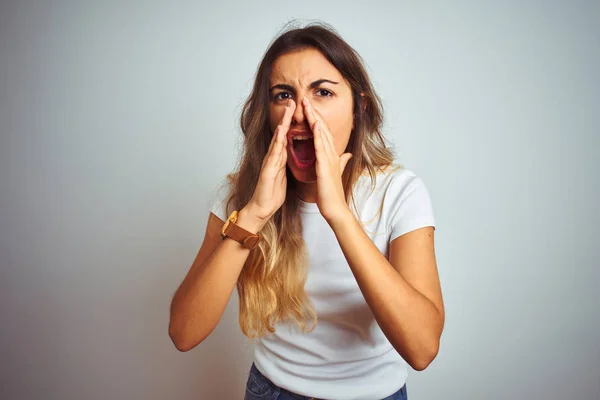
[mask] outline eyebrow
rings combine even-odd
[[[309,89],[313,89],[319,86],[324,83],[338,84],[340,82],[336,82],[328,79],[320,79],[311,83],[308,87]],[[291,85],[285,84],[277,84],[270,88],[269,92],[273,91],[275,89],[279,89],[286,90],[291,92],[295,92],[295,90]]]

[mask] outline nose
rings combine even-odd
[[[302,102],[302,98],[298,98],[296,101],[296,107],[294,113],[292,117],[292,122],[296,125],[300,125],[304,123],[305,117]]]

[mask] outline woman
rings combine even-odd
[[[238,169],[218,190],[212,204],[205,238],[193,265],[173,298],[169,333],[178,350],[188,351],[204,340],[217,325],[236,285],[240,296],[239,319],[243,333],[256,340],[255,355],[247,385],[245,399],[406,399],[407,363],[416,370],[424,370],[436,356],[444,323],[444,309],[434,251],[434,218],[427,188],[413,172],[394,165],[393,153],[387,148],[380,132],[382,117],[380,103],[357,53],[332,30],[319,24],[284,32],[269,47],[257,71],[254,87],[243,109],[240,124],[245,137],[243,157]]]

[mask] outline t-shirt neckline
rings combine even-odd
[[[305,212],[310,213],[319,213],[320,211],[316,202],[315,203],[311,203],[303,201],[302,199],[298,198],[299,203],[300,205],[300,209]]]

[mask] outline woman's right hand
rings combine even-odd
[[[266,223],[277,211],[283,205],[286,196],[287,182],[286,166],[287,162],[287,149],[288,143],[287,134],[289,130],[292,118],[296,105],[294,101],[290,99],[286,107],[282,120],[275,130],[267,153],[263,161],[258,181],[253,195],[247,206],[245,207],[249,214],[258,220]]]

